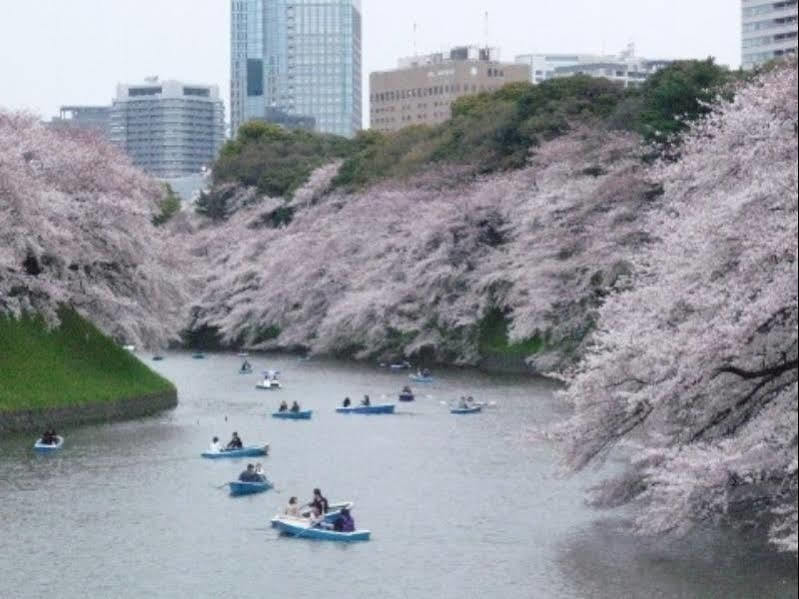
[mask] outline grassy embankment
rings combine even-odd
[[[27,316],[17,320],[0,314],[0,412],[74,406],[95,402],[104,402],[141,397],[175,390],[169,381],[158,375],[72,310],[63,308],[60,312],[61,326],[49,331],[40,317]]]

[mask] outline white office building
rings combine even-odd
[[[634,46],[630,44],[625,50],[616,55],[576,54],[551,53],[547,54],[528,54],[516,56],[515,62],[530,66],[531,83],[537,84],[549,79],[582,74],[594,77],[603,77],[619,82],[625,87],[637,86],[650,75],[673,62],[669,60],[649,59],[635,56]]]
[[[174,178],[199,173],[214,162],[224,141],[224,109],[217,86],[189,84],[174,80],[160,81],[156,78],[149,78],[145,83],[136,85],[119,84],[111,110],[110,127],[110,141],[125,151],[136,165],[152,175],[161,178]]]
[[[749,69],[773,59],[788,55],[795,55],[797,51],[797,0],[768,1],[764,0],[742,0],[742,68]]]

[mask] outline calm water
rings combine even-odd
[[[795,558],[775,557],[741,539],[704,534],[682,542],[653,542],[629,537],[620,523],[584,508],[580,496],[592,473],[564,480],[558,476],[551,448],[531,440],[530,429],[558,418],[549,383],[520,378],[494,377],[467,371],[443,371],[435,384],[414,387],[423,396],[413,403],[399,405],[395,416],[339,415],[332,410],[343,396],[394,396],[408,378],[367,366],[271,357],[250,357],[256,368],[280,368],[285,389],[277,392],[255,391],[256,375],[237,375],[238,357],[213,354],[201,362],[183,354],[169,354],[164,362],[152,364],[178,385],[180,406],[174,411],[152,419],[65,431],[65,450],[54,456],[33,455],[30,436],[0,439],[0,597],[237,597],[448,598],[688,598],[797,597]],[[320,486],[330,500],[354,500],[356,525],[372,530],[372,541],[351,545],[279,537],[267,522],[294,494],[307,501],[314,486]],[[271,442],[271,455],[261,460],[278,491],[234,499],[218,486],[236,477],[247,461],[200,459],[214,433],[225,441],[235,429],[246,443]],[[496,400],[497,407],[473,416],[451,416],[440,401],[469,392],[479,399]],[[268,416],[282,398],[315,410],[312,421],[277,421]]]

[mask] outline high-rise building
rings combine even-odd
[[[95,133],[106,139],[109,137],[110,129],[110,118],[111,106],[61,106],[59,112],[59,116],[52,118],[47,125],[53,129],[86,131]]]
[[[272,115],[280,114],[294,117],[305,123],[313,122],[317,131],[352,137],[361,127],[361,19],[360,0],[231,0],[231,132],[234,137],[240,125],[251,119],[269,120]]]
[[[112,104],[110,136],[111,141],[125,151],[136,165],[156,177],[171,178],[194,174],[213,163],[224,141],[224,109],[217,86],[188,84],[172,80],[159,82],[157,78],[150,78],[142,85],[117,85],[117,95]]]
[[[798,5],[797,0],[742,0],[742,68],[749,69],[770,60],[791,54],[795,55],[797,51],[797,23]]]
[[[438,53],[400,59],[397,69],[370,73],[370,128],[384,132],[394,131],[410,125],[435,125],[451,118],[451,104],[460,96],[495,90],[510,82],[526,81],[530,79],[529,69],[527,65],[500,62],[497,49],[491,48],[480,48],[473,46],[454,47],[449,53]]]
[[[637,86],[650,75],[668,65],[673,61],[658,59],[647,59],[635,56],[634,45],[630,44],[626,49],[616,55],[568,54],[529,54],[516,56],[516,63],[530,65],[531,81],[536,84],[549,79],[583,74],[595,77],[603,77],[621,83],[625,87]]]

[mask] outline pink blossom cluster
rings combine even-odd
[[[797,73],[795,61],[764,75],[738,91],[733,101],[721,101],[707,119],[693,125],[684,142],[678,162],[656,165],[651,175],[664,183],[663,207],[650,213],[646,230],[654,242],[634,257],[630,281],[602,305],[595,335],[585,357],[571,376],[563,398],[574,406],[574,416],[554,434],[566,445],[568,465],[576,469],[604,458],[613,447],[622,444],[632,463],[628,471],[595,489],[598,504],[635,504],[638,529],[644,533],[683,532],[701,522],[740,523],[747,515],[770,525],[770,540],[782,550],[797,551],[797,232]]]
[[[182,314],[186,301],[183,282],[175,265],[181,254],[150,222],[163,192],[159,184],[133,167],[124,156],[96,137],[49,130],[31,115],[0,111],[0,312],[18,315],[25,312],[42,314],[50,324],[56,324],[58,304],[70,304],[108,334],[121,341],[138,345],[161,345],[174,338],[185,318]]]
[[[444,361],[473,364],[479,361],[477,331],[480,320],[494,307],[508,313],[512,341],[547,334],[552,351],[530,357],[537,369],[548,369],[564,360],[564,344],[582,344],[592,316],[610,283],[629,270],[629,265],[642,241],[640,217],[653,203],[636,136],[584,128],[538,148],[528,168],[453,184],[453,175],[460,171],[433,170],[415,180],[387,182],[353,194],[327,190],[337,165],[321,168],[289,204],[295,211],[292,223],[282,228],[263,227],[264,217],[276,208],[274,198],[248,204],[219,226],[197,218],[187,243],[196,259],[194,326],[218,326],[226,342],[242,342],[251,348],[306,347],[317,353],[352,351],[359,357],[405,354],[410,357],[425,349]],[[262,339],[258,333],[268,327],[278,327],[282,333],[275,339]]]

